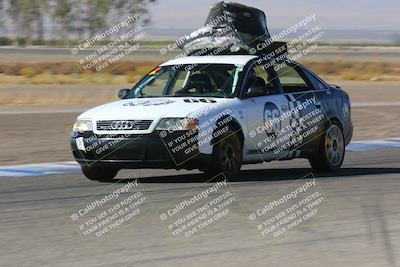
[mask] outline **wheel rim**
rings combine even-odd
[[[343,159],[344,153],[344,142],[343,135],[340,128],[336,125],[331,125],[328,130],[326,134],[325,141],[325,150],[327,159],[330,164],[335,167],[340,165]]]
[[[220,154],[220,163],[223,171],[230,174],[236,172],[237,169],[240,163],[240,152],[238,147],[235,142],[228,140],[224,140],[221,145]]]

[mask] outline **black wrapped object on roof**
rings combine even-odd
[[[275,50],[281,51],[280,47],[282,46],[285,54],[287,50],[286,43],[280,42],[272,42],[269,33],[265,14],[262,10],[236,3],[217,2],[210,10],[205,25],[201,28],[184,37],[178,45],[187,55],[234,54],[265,54],[270,53]]]

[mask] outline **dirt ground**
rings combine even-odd
[[[352,140],[371,140],[393,138],[400,138],[400,123],[399,118],[400,110],[400,106],[389,106],[387,107],[367,107],[353,108],[352,113],[352,119],[354,127],[354,135]]]

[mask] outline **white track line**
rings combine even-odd
[[[4,167],[0,167],[0,176],[38,176],[54,174],[76,173],[80,171],[80,168],[77,162],[55,162],[53,163],[47,163],[29,164],[9,166]]]
[[[382,140],[378,140],[358,141],[354,141],[349,144],[346,148],[346,151],[351,152],[361,152],[377,150],[386,149],[391,149],[400,148],[400,138],[392,138],[394,139]]]

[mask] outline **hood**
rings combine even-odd
[[[81,114],[78,118],[81,119],[92,119],[96,120],[115,119],[123,120],[124,119],[135,119],[139,120],[144,119],[149,119],[154,120],[159,118],[178,117],[186,117],[193,113],[194,114],[201,110],[204,107],[210,105],[217,105],[229,101],[229,99],[220,98],[198,97],[173,97],[167,98],[140,98],[121,100],[105,104],[91,109]]]
[[[96,121],[101,120],[149,120],[153,121],[150,127],[147,131],[140,131],[141,133],[152,132],[158,122],[163,118],[168,118],[189,117],[196,118],[197,114],[204,114],[201,112],[211,107],[209,105],[219,105],[232,100],[228,98],[194,97],[162,97],[158,98],[138,98],[121,100],[95,107],[81,114],[77,119],[91,119],[94,125],[96,125]],[[131,133],[135,133],[137,131],[131,131]],[[100,132],[101,131],[94,131],[100,133]]]

